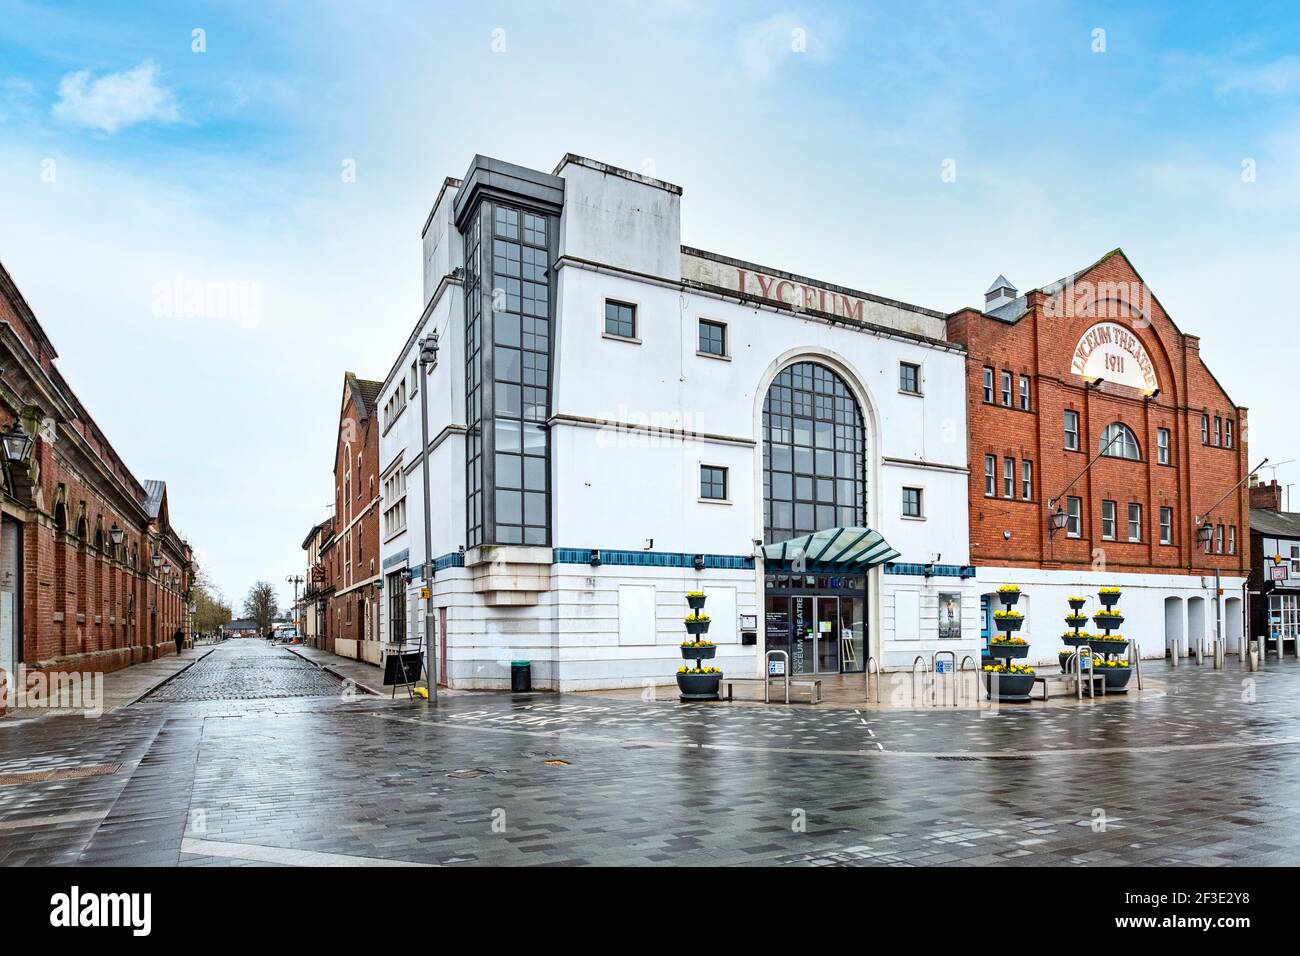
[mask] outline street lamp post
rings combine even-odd
[[[437,676],[433,627],[432,584],[433,575],[430,478],[427,372],[437,365],[438,337],[435,329],[419,341],[419,366],[421,403],[422,473],[423,495],[424,551],[422,582],[422,594],[425,604],[425,624],[426,670],[429,701],[437,703]]]
[[[299,586],[305,582],[303,576],[295,574],[286,577],[286,583],[292,584],[294,588],[294,598],[293,607],[295,631],[297,631],[299,626],[299,619],[298,594]],[[303,635],[299,633],[298,637],[302,639]]]

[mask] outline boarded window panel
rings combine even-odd
[[[920,639],[920,596],[918,591],[910,590],[901,590],[894,593],[895,627],[895,640],[902,641],[915,641]]]
[[[736,589],[732,587],[705,587],[706,600],[704,612],[710,616],[711,620],[707,638],[716,644],[737,643],[738,639],[736,604]]]
[[[619,594],[618,613],[619,627],[619,642],[620,646],[652,645],[656,642],[655,587],[648,585],[620,585],[618,590]]]

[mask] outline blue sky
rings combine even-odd
[[[1300,12],[1282,2],[1242,11],[1225,4],[883,3],[862,5],[729,3],[474,4],[382,3],[177,4],[0,2],[0,255],[60,350],[60,366],[138,476],[168,480],[174,517],[228,598],[238,600],[256,577],[279,582],[304,564],[299,542],[330,502],[333,444],[343,371],[382,379],[421,309],[419,232],[443,176],[461,174],[476,151],[547,170],[571,150],[683,185],[684,242],[944,310],[975,304],[998,272],[1025,289],[1049,282],[1122,245],[1182,329],[1202,335],[1202,354],[1236,401],[1250,406],[1252,459],[1300,457],[1285,393],[1298,359],[1290,280],[1300,253]],[[218,283],[245,296],[243,310],[168,310],[158,290],[179,283]],[[193,52],[193,29],[205,30],[206,52]],[[793,30],[807,37],[803,53],[790,49]],[[955,161],[956,181],[941,179],[944,161]],[[1283,466],[1278,480],[1299,480],[1297,466]]]

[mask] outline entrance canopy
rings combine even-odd
[[[858,573],[899,557],[900,553],[890,546],[879,532],[863,527],[837,527],[763,546],[764,566],[770,570],[795,570],[795,562],[802,560],[801,571],[809,573]]]

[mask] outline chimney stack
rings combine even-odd
[[[1250,509],[1255,510],[1261,510],[1282,511],[1282,488],[1274,478],[1270,483],[1264,484],[1263,483],[1250,487]]]

